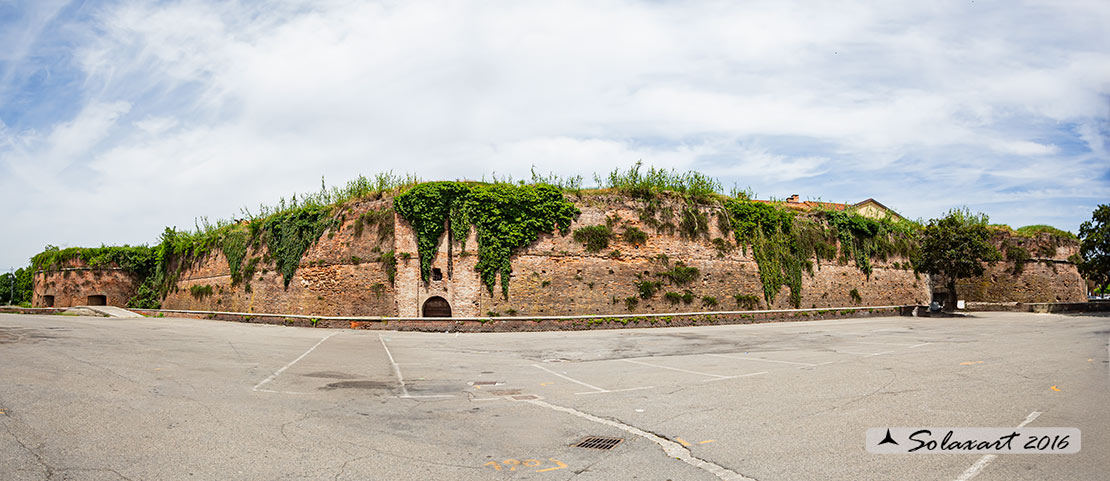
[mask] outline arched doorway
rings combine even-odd
[[[447,300],[438,296],[434,296],[427,299],[423,305],[422,314],[423,317],[451,317],[451,308]]]

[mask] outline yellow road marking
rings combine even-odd
[[[964,366],[978,364],[981,364],[985,361],[977,361],[971,362],[973,361],[969,361],[967,362],[963,362],[959,364],[962,365],[966,365]]]
[[[1055,385],[1051,386],[1051,388],[1054,391],[1058,391],[1056,392],[1062,391]]]
[[[675,440],[681,444],[686,447],[690,447],[691,445],[690,443],[681,438],[676,437]]]
[[[553,382],[543,382],[545,383],[540,383],[541,386],[545,386],[550,385],[555,383]]]
[[[568,467],[567,465],[553,458],[549,458],[549,460],[557,464],[558,466],[553,468],[549,468],[535,471],[536,473],[551,471],[555,470],[564,469]]]
[[[704,444],[715,442],[715,440],[706,440],[698,443],[699,445]]]

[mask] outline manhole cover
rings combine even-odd
[[[575,444],[572,446],[576,447],[607,450],[611,449],[623,441],[623,438],[601,437],[592,436],[586,438]]]
[[[522,394],[522,390],[518,389],[512,389],[508,390],[492,390],[488,392],[494,396],[509,396]]]

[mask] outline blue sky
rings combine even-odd
[[[154,242],[165,226],[192,227],[196,217],[229,218],[245,207],[318,188],[321,176],[337,185],[360,174],[413,172],[425,179],[479,178],[492,173],[527,178],[529,170],[587,177],[637,162],[680,170],[696,169],[764,196],[853,202],[873,197],[911,218],[931,218],[965,205],[1011,226],[1046,223],[1072,231],[1110,196],[1110,7],[1103,1],[989,2],[642,2],[620,1],[513,2],[217,1],[0,1],[0,214],[0,267],[21,266],[45,245],[74,246]]]

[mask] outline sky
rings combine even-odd
[[[1073,231],[1110,197],[1110,4],[1104,1],[690,1],[375,2],[346,0],[288,1],[108,1],[0,0],[0,269],[23,266],[48,244],[64,247],[155,243],[164,227],[193,228],[197,218],[230,218],[283,197],[379,172],[413,173],[425,180],[478,179],[494,175],[530,178],[529,171],[592,177],[635,164],[708,173],[726,187],[750,188],[759,197],[851,202],[874,198],[909,218],[930,219],[960,205],[989,214],[992,223],[1050,225]]]

